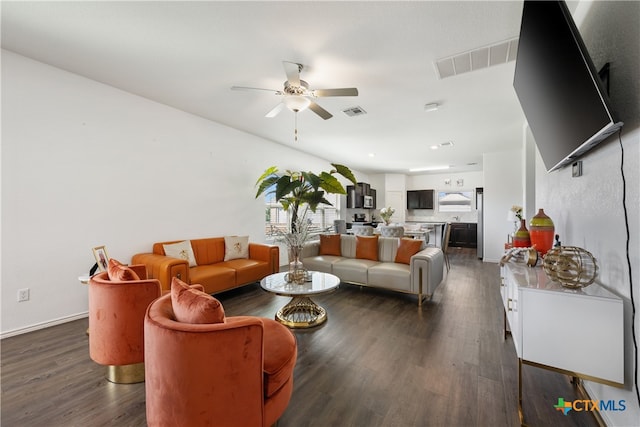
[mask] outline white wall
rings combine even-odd
[[[484,244],[483,261],[488,262],[498,262],[504,253],[504,245],[509,234],[513,232],[513,223],[507,221],[508,212],[513,205],[522,205],[523,195],[522,172],[522,150],[514,150],[496,153],[487,153],[483,155],[484,179]]]
[[[134,253],[150,251],[152,242],[240,234],[249,235],[252,241],[264,241],[264,203],[255,199],[255,181],[268,166],[275,165],[283,169],[329,170],[329,162],[110,87],[3,50],[2,59],[2,191],[1,331],[3,337],[41,326],[85,316],[87,309],[87,287],[78,283],[78,276],[87,273],[94,262],[91,247],[105,244],[111,257],[128,263]],[[17,291],[22,288],[30,288],[30,301],[17,303]]]
[[[640,196],[640,149],[640,65],[639,30],[640,2],[581,2],[574,15],[577,24],[597,69],[607,62],[611,62],[610,95],[613,108],[625,123],[622,134],[622,146],[615,135],[581,158],[583,165],[583,177],[572,178],[570,167],[546,174],[540,156],[536,157],[536,203],[552,218],[563,245],[575,245],[589,250],[597,259],[599,267],[598,283],[619,295],[625,300],[625,324],[619,326],[625,330],[625,389],[619,389],[588,381],[587,388],[591,397],[598,400],[626,400],[626,410],[618,412],[608,411],[602,413],[608,426],[638,426],[640,409],[634,388],[634,365],[638,357],[632,342],[631,292],[637,308],[640,301]],[[623,196],[626,201],[630,239],[628,261],[626,248],[627,240]],[[624,195],[621,168],[623,148],[626,191]],[[635,323],[636,335],[640,334],[640,322],[636,313]],[[598,339],[585,331],[585,339]],[[632,286],[627,261],[631,264]]]

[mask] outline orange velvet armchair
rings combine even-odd
[[[146,269],[144,265],[114,267],[111,263],[110,269],[115,268],[130,274],[120,277],[116,276],[109,279],[110,272],[104,272],[94,275],[89,282],[89,346],[91,359],[100,364],[107,366],[106,378],[113,383],[135,383],[144,381],[144,318],[146,310],[150,303],[161,295],[160,281],[153,279],[146,279]]]
[[[163,426],[199,426],[242,427],[271,426],[281,417],[288,405],[293,390],[293,371],[297,356],[297,346],[295,337],[289,329],[271,319],[242,316],[224,318],[224,311],[217,323],[189,323],[177,320],[172,301],[175,286],[172,281],[172,293],[159,298],[149,306],[145,319],[146,409],[147,423],[150,427]],[[203,292],[195,291],[214,301],[222,308],[218,301]],[[189,314],[199,310],[192,305],[187,307]]]

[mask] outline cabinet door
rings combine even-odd
[[[506,294],[505,309],[509,326],[516,351],[519,358],[522,358],[522,334],[520,316],[520,303],[519,305],[520,296],[519,287],[508,274],[505,278],[505,286]]]
[[[433,209],[434,207],[434,194],[433,190],[420,190],[419,193],[419,208],[422,209]]]
[[[462,247],[473,248],[477,247],[477,224],[473,223],[451,223],[451,231],[449,245],[455,247]]]
[[[419,191],[409,190],[411,191],[407,191],[407,209],[418,209],[420,204],[420,198]]]

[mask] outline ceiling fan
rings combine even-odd
[[[303,69],[303,65],[296,63],[283,60],[283,64],[287,79],[284,83],[284,90],[277,90],[237,86],[232,86],[231,90],[246,90],[251,91],[256,90],[272,92],[279,96],[283,97],[283,101],[265,115],[265,117],[271,118],[276,116],[285,106],[295,113],[308,108],[325,120],[330,119],[333,115],[316,103],[313,99],[320,97],[343,96],[357,96],[358,92],[357,88],[315,89],[309,89],[309,84],[305,81],[300,79],[300,73]]]

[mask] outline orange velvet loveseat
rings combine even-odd
[[[279,250],[277,246],[258,243],[247,242],[246,257],[225,260],[225,254],[229,255],[229,250],[225,246],[226,237],[212,237],[214,238],[193,239],[189,241],[178,241],[159,242],[153,244],[152,253],[145,253],[137,254],[132,257],[132,264],[142,264],[146,265],[149,278],[154,278],[160,281],[163,294],[170,290],[172,277],[176,277],[189,284],[199,284],[203,286],[205,292],[211,294],[231,289],[256,282],[269,275],[279,271]],[[195,260],[183,259],[167,256],[165,252],[165,246],[184,242],[190,242],[191,250]]]

